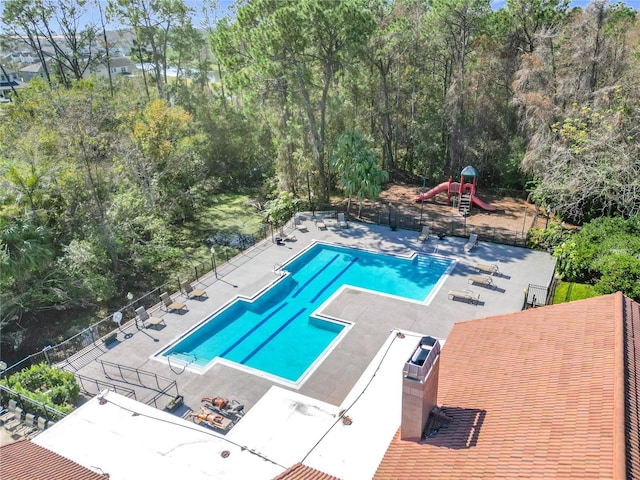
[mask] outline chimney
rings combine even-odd
[[[440,344],[438,340],[429,336],[424,336],[420,341],[411,357],[405,364],[403,371],[401,439],[411,441],[421,441],[430,412],[437,406],[438,378],[440,351]]]

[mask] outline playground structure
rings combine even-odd
[[[454,206],[465,215],[469,213],[473,204],[487,211],[496,211],[496,206],[485,202],[476,196],[477,172],[472,166],[467,166],[462,171],[460,175],[460,182],[454,182],[451,176],[447,182],[441,183],[428,191],[418,194],[415,198],[415,202],[422,202],[434,197],[440,193],[447,192],[447,203]]]

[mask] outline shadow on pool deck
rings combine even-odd
[[[146,388],[139,385],[136,378],[130,379],[128,383],[106,378],[98,359],[149,372],[175,381],[187,409],[198,410],[201,398],[220,396],[237,400],[248,410],[276,383],[260,373],[255,374],[218,363],[202,374],[152,358],[154,354],[233,299],[237,295],[252,297],[275,279],[274,268],[300,252],[314,240],[394,254],[433,253],[455,260],[455,268],[444,280],[428,305],[346,288],[322,309],[322,314],[354,323],[349,331],[301,386],[296,389],[286,385],[279,385],[337,406],[342,402],[386,340],[391,330],[397,329],[446,338],[455,322],[518,311],[523,305],[523,292],[529,284],[549,285],[556,261],[547,253],[512,246],[491,244],[482,241],[471,253],[464,253],[465,238],[447,237],[441,240],[434,236],[424,243],[417,242],[418,233],[362,224],[350,220],[348,229],[339,229],[334,221],[327,220],[327,229],[319,230],[309,218],[306,232],[296,231],[296,242],[287,242],[286,249],[265,240],[254,249],[218,269],[218,279],[211,275],[205,277],[197,287],[206,289],[208,297],[203,300],[189,299],[182,295],[173,295],[174,299],[187,304],[188,311],[182,315],[151,309],[150,313],[165,319],[166,327],[161,330],[137,329],[132,325],[126,325],[118,335],[118,341],[108,348],[102,345],[84,353],[68,368],[84,376],[135,390],[136,400],[147,403],[163,387],[145,380]],[[497,289],[489,289],[468,285],[467,276],[475,273],[474,264],[499,262],[502,275],[495,278]],[[478,305],[448,300],[449,289],[470,289],[480,294]]]

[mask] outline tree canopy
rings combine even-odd
[[[276,224],[283,224],[302,198],[323,204],[332,194],[360,201],[377,197],[381,183],[399,173],[439,180],[458,174],[464,165],[474,165],[485,188],[525,190],[560,218],[579,225],[604,216],[632,222],[640,210],[640,27],[636,11],[624,5],[597,0],[583,8],[570,8],[565,0],[508,0],[505,7],[494,11],[489,0],[265,0],[237,1],[230,16],[217,19],[212,2],[202,2],[208,22],[202,26],[184,0],[110,0],[97,21],[80,22],[91,6],[87,1],[9,0],[3,4],[1,42],[5,51],[31,50],[42,67],[42,78],[34,78],[24,88],[2,91],[12,102],[0,105],[0,325],[13,327],[17,343],[23,320],[56,312],[104,308],[130,290],[143,291],[164,280],[185,261],[185,248],[200,248],[203,239],[185,241],[183,228],[226,192],[248,192]],[[121,36],[132,60],[146,64],[133,78],[97,74],[100,65],[111,65]],[[608,279],[606,271],[623,269],[632,279],[636,268],[627,256],[587,260],[601,270],[602,290],[634,287]],[[634,242],[612,238],[611,251],[632,247]],[[106,24],[123,27],[117,36],[105,31]],[[2,68],[17,71],[22,65],[8,63]]]

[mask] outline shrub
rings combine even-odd
[[[562,244],[567,239],[570,237],[570,232],[562,227],[561,224],[553,223],[546,228],[540,229],[539,228],[530,230],[527,238],[527,245],[529,248],[546,250],[547,249],[552,249]]]
[[[621,291],[636,301],[640,301],[640,217],[636,216],[628,219],[603,217],[587,223],[581,230],[555,249],[554,254],[558,259],[557,271],[561,278],[567,281],[593,284],[597,292],[602,294]]]
[[[80,390],[72,373],[52,368],[43,363],[23,370],[12,375],[7,378],[0,381],[4,385],[19,393],[39,402],[57,409],[64,413],[68,413],[72,411],[79,397]]]

